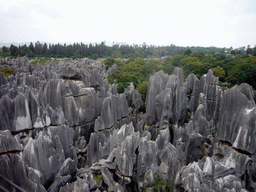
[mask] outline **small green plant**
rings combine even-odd
[[[11,75],[14,74],[14,70],[9,68],[4,68],[0,70],[0,71],[6,78]]]
[[[184,123],[189,123],[191,119],[191,114],[188,112],[187,112]]]
[[[100,184],[103,179],[103,175],[101,173],[93,172],[92,174],[96,181],[99,186]]]
[[[49,58],[41,57],[36,58],[38,57],[34,58],[33,59],[30,63],[30,64],[35,65],[39,64],[40,65],[44,65],[49,62],[50,59]]]
[[[147,186],[141,188],[141,191],[143,192],[147,192],[145,191],[149,188],[153,188],[153,191],[156,192],[164,192],[162,191],[172,192],[174,190],[173,186],[172,186],[158,175],[156,174],[155,173],[155,178],[154,182]]]

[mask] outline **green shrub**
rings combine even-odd
[[[149,185],[145,187],[142,187],[141,190],[143,192],[145,192],[147,188],[153,188],[153,191],[156,192],[160,192],[164,191],[171,192],[174,190],[173,186],[172,186],[158,175],[156,174],[155,173],[155,178],[154,182]]]
[[[0,70],[0,71],[6,78],[11,75],[14,74],[14,70],[9,68],[4,68]]]
[[[99,186],[100,184],[103,179],[103,175],[101,173],[93,172],[92,174],[96,181]]]

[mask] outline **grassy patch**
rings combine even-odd
[[[51,60],[49,58],[41,57],[37,58],[33,58],[31,62],[30,63],[30,64],[35,65],[40,64],[38,65],[43,65],[49,62]]]
[[[93,172],[92,174],[96,181],[99,186],[100,184],[103,179],[103,175],[100,173]]]
[[[174,190],[173,186],[172,186],[158,175],[156,174],[155,173],[155,178],[154,182],[147,186],[141,188],[141,191],[143,192],[147,192],[145,191],[149,188],[153,188],[153,191],[156,192],[164,192],[162,191],[172,192]]]
[[[6,78],[11,75],[14,74],[14,70],[9,68],[4,68],[0,70],[0,71]]]

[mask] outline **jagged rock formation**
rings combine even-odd
[[[255,167],[256,169],[255,146],[256,139],[255,132],[255,104],[251,86],[244,84],[228,89],[223,89],[218,86],[218,80],[211,70],[199,79],[192,73],[184,81],[183,70],[177,67],[171,76],[161,71],[157,72],[149,78],[146,102],[146,114],[140,113],[139,109],[143,104],[141,96],[132,84],[121,94],[117,93],[117,85],[108,85],[106,77],[117,69],[117,65],[107,70],[104,65],[88,59],[61,61],[57,64],[53,61],[43,65],[34,66],[29,64],[29,60],[24,56],[22,59],[2,59],[15,70],[15,74],[5,78],[0,72],[0,175],[16,184],[27,191],[130,191],[153,191],[156,176],[160,177],[174,187],[174,191],[256,191]],[[16,190],[1,179],[0,186],[10,191]],[[165,184],[162,188],[166,190]]]

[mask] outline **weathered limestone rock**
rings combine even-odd
[[[185,167],[184,166],[176,177],[175,183],[175,187],[176,191],[188,190],[211,191],[245,191],[245,190],[240,178],[236,175],[235,170],[231,171],[227,171],[228,167],[224,164],[222,164],[209,157],[207,157],[198,162],[194,162]],[[222,173],[218,172],[222,170]]]
[[[216,113],[217,113],[219,109],[217,108],[219,100],[220,90],[218,85],[219,83],[219,79],[213,75],[213,73],[212,69],[210,69],[207,74],[206,77],[205,86],[204,84],[204,89],[203,93],[205,94],[206,98],[207,112],[206,117],[209,122],[214,116],[216,119]]]
[[[65,153],[67,152],[69,147],[73,144],[75,134],[73,129],[67,126],[63,125],[56,127],[49,127],[47,131],[47,133],[52,139],[58,136],[61,143],[61,145]]]
[[[177,68],[176,72],[178,76],[174,75],[168,76],[160,72],[150,77],[151,79],[149,82],[147,96],[146,123],[151,124],[154,122],[160,121],[160,128],[165,128],[170,125],[168,123],[174,124],[178,124],[182,125],[185,121],[187,105],[187,88],[183,84],[183,71]]]
[[[103,177],[104,183],[106,183],[108,187],[108,191],[124,191],[120,185],[116,182],[115,182],[111,173],[107,168],[103,166],[103,167],[100,168],[101,173]]]
[[[124,95],[125,93],[128,103],[129,107],[134,107],[135,109],[139,109],[143,104],[143,102],[141,96],[135,88],[133,84],[132,82],[124,91]]]
[[[68,192],[72,191],[81,192],[90,192],[89,186],[88,185],[83,179],[77,178],[77,180],[75,182],[71,183],[66,183],[66,185],[61,187],[60,190],[60,192]]]
[[[167,88],[156,96],[156,104],[155,108],[156,112],[156,117],[159,122],[160,120],[164,121],[164,120],[168,122],[171,117],[172,113],[172,108],[173,104],[172,99],[173,99],[172,94],[172,90],[169,88]],[[164,119],[162,120],[162,116]]]
[[[73,139],[74,131],[67,127],[49,127],[47,133],[38,132],[39,133],[36,139],[30,138],[27,144],[24,148],[23,152],[22,157],[25,163],[29,166],[41,172],[42,174],[43,184],[47,184],[47,182],[51,181],[58,171],[60,167],[65,160],[65,154],[68,150],[69,146],[73,143]]]
[[[41,128],[45,126],[45,123],[41,118],[43,111],[38,101],[35,96],[32,92],[27,93],[29,94],[29,110],[31,115],[32,127],[35,128]]]
[[[231,89],[225,91],[222,101],[221,105],[220,118],[217,131],[217,136],[218,140],[226,141],[230,143],[234,147],[238,149],[246,151],[252,154],[256,153],[255,152],[256,139],[255,134],[256,130],[255,121],[255,115],[256,111],[255,108],[255,104],[251,97],[247,97],[250,93],[246,93],[239,91],[242,89],[236,86]],[[244,88],[247,85],[243,85]]]
[[[68,79],[79,80],[82,78],[80,73],[78,69],[70,66],[64,66],[60,68],[58,72],[60,76],[60,78],[64,79]]]
[[[48,190],[48,191],[52,192],[59,191],[60,187],[65,185],[66,183],[70,183],[71,181],[71,176],[69,175],[65,176],[62,177],[60,176],[56,176],[55,179],[53,183]]]
[[[98,161],[102,158],[102,151],[101,153],[100,148],[101,142],[102,142],[100,138],[101,134],[98,134],[92,133],[90,137],[90,139],[87,150],[87,155],[88,159],[87,160],[87,164],[90,166],[94,163]]]
[[[0,131],[0,154],[13,153],[19,152],[23,150],[23,148],[19,142],[17,138],[18,137],[13,137],[10,132],[9,130],[3,130],[5,131]]]
[[[14,115],[14,103],[12,99],[11,99],[7,96],[3,96],[0,100],[0,128],[1,130],[5,130],[7,129],[11,131],[15,131],[14,124],[13,125]]]
[[[157,164],[156,165],[157,146],[155,141],[149,140],[151,139],[147,136],[145,136],[140,139],[138,151],[139,151],[137,166],[138,166],[138,180],[142,182],[140,185],[142,186],[146,179],[147,180],[149,179],[149,181],[145,183],[149,184],[153,182],[154,180],[153,178],[153,181],[150,179],[146,177],[145,179],[145,175],[146,173],[149,169],[152,170],[152,169],[154,170]],[[150,177],[151,174],[148,173]]]
[[[160,71],[151,76],[149,79],[147,94],[146,103],[146,124],[153,124],[156,120],[156,114],[155,110],[156,102],[156,96],[164,90],[166,85],[165,78],[162,78],[163,74],[160,74],[164,72]]]
[[[190,74],[187,78],[186,84],[188,99],[189,99],[188,110],[189,108],[190,112],[194,112],[198,106],[199,104],[199,93],[203,91],[201,85],[200,87],[200,82],[195,74]]]
[[[7,83],[7,79],[5,77],[1,72],[0,75],[0,86],[1,86]]]
[[[135,152],[139,145],[140,136],[139,132],[134,132],[134,130],[132,130],[132,133],[128,134],[122,142],[121,145],[119,145],[115,152],[115,161],[120,172],[125,176],[132,176],[133,174],[133,168],[137,158]],[[125,132],[125,126],[123,126],[119,131],[117,134],[117,138],[119,138],[119,136],[123,136]]]
[[[88,122],[94,121],[100,114],[102,106],[102,99],[98,97],[96,93],[94,88],[83,88],[79,90],[79,96],[77,97],[75,97],[76,105],[78,109],[79,117],[79,124],[82,125]]]
[[[38,99],[41,105],[45,108],[48,103],[53,109],[54,110],[60,106],[64,107],[63,106],[63,102],[62,95],[64,95],[65,85],[63,80],[57,79],[52,79],[47,83],[42,84],[42,85],[39,91]]]
[[[107,97],[103,100],[103,104],[101,112],[101,117],[104,123],[105,128],[109,128],[113,126],[117,120],[119,120],[124,117],[128,116],[129,112],[128,108],[128,104],[126,98],[124,94],[118,95],[112,95],[112,94],[108,97]]]
[[[59,170],[59,171],[57,175],[55,178],[53,183],[50,188],[50,191],[54,192],[55,191],[59,191],[59,189],[67,183],[71,182],[71,177],[75,175],[77,169],[76,166],[75,161],[70,159],[71,158],[67,158],[63,163],[63,164]]]
[[[225,169],[220,167],[218,171],[216,169],[215,174],[217,178],[217,175],[225,174],[225,172],[235,172],[240,178],[245,177],[247,170],[249,167],[248,165],[254,162],[252,160],[248,155],[241,153],[233,148],[231,146],[227,145],[227,143],[219,141],[219,142],[214,144],[213,152],[213,156],[221,163],[226,167]]]
[[[59,139],[56,138],[55,143],[51,140],[49,136],[44,135],[44,137],[41,132],[37,139],[34,140],[31,138],[25,147],[22,156],[24,161],[28,166],[33,168],[41,172],[42,174],[43,185],[44,185],[48,182],[54,178],[63,162],[64,162],[65,158],[64,152]]]
[[[40,177],[41,173],[38,171],[28,167],[20,157],[19,155],[14,154],[10,154],[8,155],[4,155],[0,157],[0,165],[1,169],[0,170],[0,174],[14,183],[26,191],[33,191],[46,192],[45,188],[42,185],[39,181],[40,181]],[[0,180],[0,185],[7,189],[8,191],[12,191],[13,187],[9,184]],[[33,172],[34,174],[30,173]]]
[[[206,110],[207,110],[205,105],[201,104],[200,103],[187,126],[187,132],[188,136],[190,134],[197,133],[201,134],[201,135],[206,137],[213,134],[215,131],[216,130],[211,127],[211,123],[206,119]]]
[[[177,157],[177,150],[171,143],[167,143],[163,149],[157,153],[157,164],[161,166],[158,166],[156,172],[157,172],[159,176],[172,185],[174,184],[175,176],[177,174],[181,167],[180,163]]]
[[[202,136],[198,134],[199,135],[194,134],[196,135],[191,135],[189,136],[189,140],[187,141],[186,154],[187,154],[186,159],[186,164],[192,163],[193,161],[197,161],[205,156],[211,156],[212,152],[212,143],[210,139]]]
[[[63,111],[66,119],[69,126],[79,125],[79,115],[76,103],[75,104],[75,100],[74,97],[64,97],[63,100]]]
[[[26,129],[30,129],[32,128],[32,124],[29,107],[29,99],[27,94],[19,94],[14,100],[14,131],[20,131]]]
[[[175,68],[173,74],[178,77],[179,81],[179,83],[182,87],[184,80],[183,73],[183,69],[181,68]]]
[[[199,81],[195,74],[190,74],[185,83],[182,69],[176,68],[172,76],[160,71],[151,76],[149,80],[146,107],[146,114],[137,114],[138,110],[143,103],[141,97],[132,84],[126,88],[124,94],[117,94],[117,84],[108,85],[107,76],[111,70],[106,73],[105,66],[92,60],[84,59],[67,61],[61,60],[57,66],[52,60],[49,65],[30,66],[27,58],[10,60],[12,69],[17,68],[14,75],[6,79],[0,73],[0,155],[0,173],[28,191],[98,191],[135,191],[142,187],[146,187],[153,183],[155,173],[170,184],[175,186],[175,191],[245,191],[245,188],[252,191],[256,189],[255,167],[255,119],[256,113],[252,87],[246,84],[225,90],[218,87],[218,78],[214,76],[211,69]],[[96,181],[95,174],[103,175],[101,181]]]

